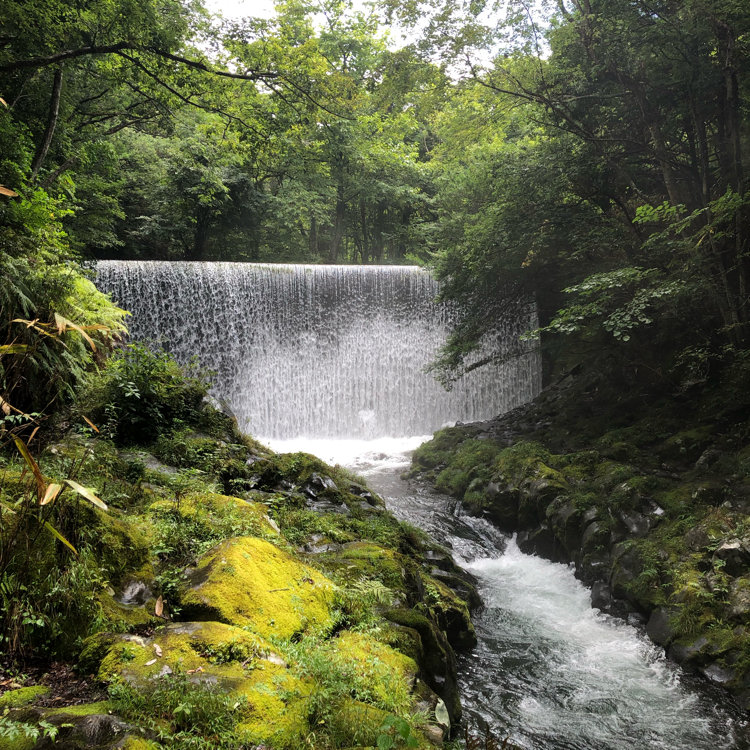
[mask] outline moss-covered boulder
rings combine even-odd
[[[98,668],[98,677],[103,681],[124,680],[137,687],[145,685],[157,678],[178,673],[190,674],[192,681],[219,684],[228,692],[246,692],[267,678],[272,680],[285,670],[285,663],[272,646],[257,635],[233,626],[215,622],[185,622],[171,624],[158,629],[151,637],[122,635],[104,640],[103,649],[104,653]],[[93,650],[95,646],[89,643],[89,648]]]
[[[418,634],[420,649],[415,655],[419,668],[419,675],[435,693],[439,695],[444,702],[451,721],[454,725],[460,720],[462,712],[459,692],[456,680],[455,655],[445,635],[431,619],[413,609],[403,608],[391,608],[385,614],[386,618],[392,622]]]
[[[254,537],[241,537],[223,542],[202,558],[197,567],[190,572],[180,600],[184,616],[189,619],[215,620],[245,628],[265,638],[273,637],[286,639],[309,630],[325,630],[332,626],[331,608],[334,584],[317,570],[300,562],[278,547],[265,540]]]

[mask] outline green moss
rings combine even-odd
[[[456,648],[465,650],[473,647],[477,642],[475,630],[465,601],[441,581],[422,573],[426,605],[434,620],[446,634],[451,644]]]
[[[174,623],[156,631],[152,637],[122,636],[103,644],[106,654],[101,661],[98,673],[100,679],[107,682],[121,678],[135,685],[143,684],[157,676],[172,672],[184,671],[199,675],[199,679],[208,679],[221,682],[226,689],[237,690],[248,678],[249,672],[269,665],[276,666],[270,659],[280,661],[271,645],[254,634],[233,626],[215,622]]]
[[[8,708],[17,708],[31,704],[37,699],[48,694],[50,689],[44,686],[29,686],[10,690],[0,695],[0,710]]]
[[[333,584],[318,571],[297,561],[279,548],[264,540],[251,537],[244,537],[224,542],[203,558],[191,576],[181,602],[185,616],[199,616],[245,627],[263,637],[289,638],[308,629],[325,629],[331,626],[330,604],[333,596]]]
[[[60,716],[83,717],[109,713],[112,708],[112,704],[107,700],[90,703],[56,708],[45,709],[46,716]]]
[[[392,550],[370,542],[360,541],[348,543],[334,552],[324,553],[316,556],[317,562],[330,574],[334,581],[344,586],[356,580],[366,579],[379,581],[395,591],[403,593],[405,589],[404,574],[404,562],[399,554]]]
[[[411,658],[366,634],[344,631],[333,640],[330,647],[336,652],[331,657],[340,664],[346,663],[354,678],[354,682],[359,697],[389,710],[406,709],[411,703],[411,688],[418,670],[417,665]]]
[[[493,465],[501,450],[496,444],[486,440],[469,439],[462,442],[451,456],[448,465],[436,476],[435,485],[439,490],[460,498],[474,481],[485,485],[491,478]]]
[[[99,592],[96,597],[101,607],[101,613],[104,620],[104,627],[108,630],[116,632],[125,632],[139,627],[159,624],[163,621],[153,614],[153,600],[145,606],[136,606],[124,605],[117,601],[115,597],[107,592]]]
[[[247,701],[247,714],[239,724],[236,731],[248,746],[262,745],[272,747],[276,750],[297,750],[305,746],[311,729],[308,719],[309,707],[310,685],[291,674],[288,670],[279,670],[273,673],[263,675],[261,680],[255,673],[253,683],[243,686],[243,694]]]
[[[119,746],[120,750],[160,750],[160,746],[156,743],[140,737],[133,736],[131,735],[124,738],[124,739]]]
[[[467,432],[465,428],[457,427],[450,427],[437,431],[432,439],[419,446],[415,451],[412,459],[414,466],[421,470],[432,469],[441,465],[447,464],[460,445],[467,439]]]

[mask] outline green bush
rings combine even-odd
[[[130,344],[113,353],[103,369],[90,377],[78,403],[78,409],[99,425],[103,432],[121,444],[151,442],[156,435],[184,424],[200,425],[202,402],[208,391],[208,382],[202,373],[183,368],[167,353],[153,350],[142,344]]]
[[[244,701],[232,697],[217,686],[204,682],[193,682],[186,674],[178,673],[164,676],[137,689],[125,683],[114,683],[110,688],[110,695],[116,712],[131,721],[152,730],[164,748],[236,748],[242,746],[235,734],[235,727],[243,712],[245,705]]]

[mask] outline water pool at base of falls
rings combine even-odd
[[[458,673],[466,722],[480,733],[488,726],[498,739],[509,737],[517,746],[531,750],[750,750],[747,722],[730,706],[725,694],[687,675],[669,660],[637,629],[590,608],[590,591],[575,578],[573,568],[523,554],[511,540],[482,520],[461,515],[454,501],[399,478],[409,464],[409,453],[428,437],[363,440],[265,440],[275,451],[305,451],[359,473],[386,499],[389,509],[398,517],[420,527],[452,550],[455,560],[477,578],[485,609],[474,617],[479,643],[472,652],[459,656]]]

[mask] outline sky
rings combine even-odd
[[[247,16],[262,17],[270,17],[274,15],[274,4],[273,0],[205,0],[206,7],[211,11],[216,13],[220,13],[226,18],[235,18]]]

